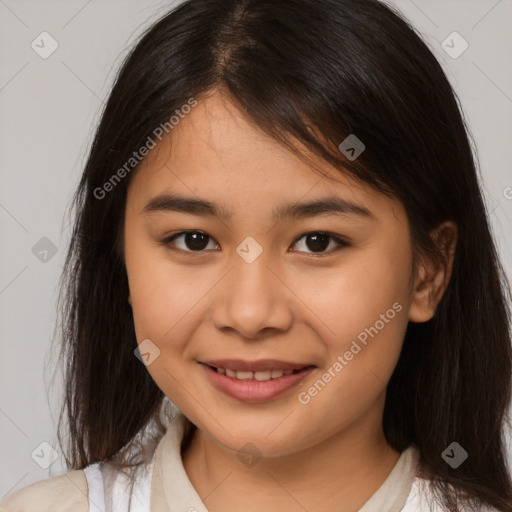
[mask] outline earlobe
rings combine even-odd
[[[430,235],[440,252],[441,258],[437,258],[429,254],[422,255],[417,269],[409,315],[409,321],[419,323],[428,321],[435,315],[436,309],[447,287],[451,277],[457,240],[457,225],[451,221],[446,221],[436,228]]]

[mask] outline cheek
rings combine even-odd
[[[186,314],[193,302],[197,300],[197,291],[192,282],[182,271],[178,271],[165,257],[165,249],[155,246],[153,241],[149,242],[141,235],[136,236],[136,233],[127,233],[125,240],[125,256],[135,328],[138,342],[148,338],[158,344],[169,335],[178,323]]]
[[[388,381],[397,362],[408,322],[407,312],[410,304],[409,281],[412,269],[412,259],[407,237],[397,237],[392,240],[373,244],[371,248],[346,253],[337,268],[323,269],[314,273],[303,273],[297,294],[307,298],[306,305],[320,318],[329,367],[336,361],[338,356],[344,357],[343,378],[335,379],[341,385],[365,373],[373,374],[383,383]]]
[[[337,337],[352,337],[365,328],[372,325],[398,301],[405,311],[409,300],[409,280],[411,269],[407,256],[401,257],[376,250],[374,251],[360,252],[349,257],[335,268],[317,269],[311,272],[304,272],[295,280],[294,287],[304,300],[305,304],[314,311],[327,327],[331,335]]]
[[[201,284],[190,275],[169,262],[163,249],[157,248],[139,238],[127,236],[125,253],[135,331],[140,350],[151,354],[151,362],[145,367],[157,385],[174,403],[182,405],[187,403],[188,396],[182,384],[187,381],[188,368],[182,363],[187,347],[187,340],[191,339],[197,324],[194,317],[198,313],[200,297],[212,286],[205,281]]]
[[[323,339],[326,351],[326,360],[317,380],[308,388],[302,388],[299,402],[318,411],[332,411],[334,429],[361,415],[384,392],[398,360],[408,322],[407,311],[409,298],[408,283],[411,271],[407,249],[400,257],[393,251],[386,251],[382,246],[379,250],[362,252],[337,268],[336,272],[331,271],[302,283],[304,290],[309,289],[311,301],[308,305],[329,328],[322,330],[327,334]]]

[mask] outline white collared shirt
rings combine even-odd
[[[188,477],[183,465],[180,450],[187,418],[179,410],[153,452],[150,462],[140,466],[132,488],[128,476],[113,470],[108,464],[96,463],[81,470],[75,470],[49,479],[34,483],[14,493],[0,503],[0,512],[208,512]],[[411,447],[403,452],[387,478],[358,512],[446,512],[432,501],[433,495],[428,481],[417,476],[419,453],[415,448]],[[481,507],[481,512],[499,512],[495,509]]]

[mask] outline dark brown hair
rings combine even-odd
[[[407,21],[397,12],[375,0],[187,0],[147,30],[123,64],[104,109],[73,204],[77,213],[61,287],[62,337],[61,355],[66,371],[66,394],[60,420],[66,414],[70,434],[67,467],[77,469],[98,461],[113,461],[122,466],[136,465],[121,456],[137,435],[153,421],[159,424],[157,438],[166,429],[160,414],[165,397],[134,353],[137,346],[122,250],[123,223],[127,188],[136,167],[99,199],[98,191],[172,114],[193,97],[198,101],[216,89],[229,96],[247,118],[290,150],[298,152],[298,143],[344,172],[402,201],[410,221],[414,252],[438,255],[428,233],[446,219],[458,224],[459,235],[452,276],[432,321],[409,324],[399,360],[387,388],[383,425],[387,440],[398,452],[414,445],[421,453],[421,468],[431,480],[446,510],[458,510],[473,498],[504,511],[512,512],[512,485],[505,458],[504,435],[511,395],[512,361],[508,301],[511,295],[499,262],[479,184],[476,161],[458,99],[436,58]],[[336,147],[350,134],[355,134],[367,147],[357,160],[349,161]],[[455,440],[470,454],[468,460],[453,470],[440,455]]]

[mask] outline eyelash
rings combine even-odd
[[[297,244],[301,239],[310,235],[324,235],[336,242],[339,246],[333,252],[332,248],[329,252],[309,252],[305,254],[316,256],[314,257],[329,255],[345,247],[349,247],[352,245],[340,236],[324,231],[312,231],[303,234],[294,241],[292,245]],[[182,253],[190,253],[198,255],[201,255],[207,251],[203,250],[197,251],[189,250],[185,250],[174,247],[170,244],[178,237],[191,233],[199,233],[205,235],[209,238],[209,243],[211,240],[215,241],[215,239],[206,233],[198,230],[188,230],[186,231],[182,231],[162,240],[161,243],[172,251]],[[300,251],[291,251],[294,252],[302,252]]]

